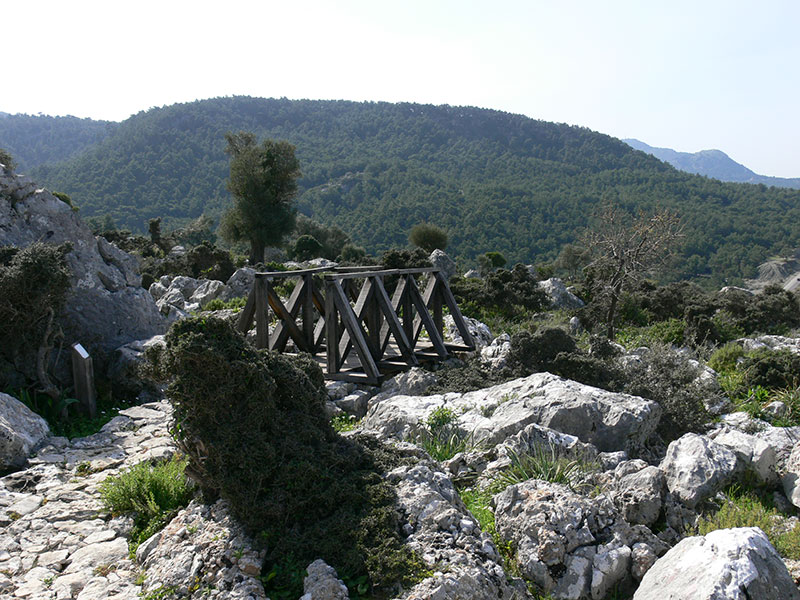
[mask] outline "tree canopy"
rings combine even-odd
[[[255,264],[263,260],[264,250],[267,246],[278,247],[294,228],[296,212],[292,204],[297,191],[297,180],[300,176],[299,162],[295,156],[295,147],[286,141],[265,140],[259,145],[255,134],[248,132],[226,133],[227,146],[226,151],[230,156],[230,175],[228,181],[228,188],[234,198],[234,206],[224,214],[221,226],[222,235],[231,241],[246,241],[250,243],[250,263]]]

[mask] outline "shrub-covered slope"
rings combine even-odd
[[[71,195],[85,215],[110,213],[119,224],[139,229],[154,215],[181,220],[206,212],[217,217],[230,201],[225,185],[228,167],[223,135],[226,131],[251,130],[262,136],[285,139],[296,145],[303,173],[298,209],[318,220],[339,226],[373,253],[405,243],[410,228],[421,220],[433,223],[450,232],[450,254],[469,259],[489,250],[500,250],[510,261],[534,262],[553,259],[564,244],[573,241],[599,204],[610,199],[633,210],[666,207],[677,209],[685,219],[687,236],[678,276],[713,276],[716,282],[752,275],[757,264],[768,256],[788,249],[800,243],[800,192],[742,184],[729,184],[683,173],[611,137],[582,128],[544,122],[502,112],[466,107],[233,97],[200,101],[144,111],[125,121],[98,145],[65,163],[37,169],[40,182]]]

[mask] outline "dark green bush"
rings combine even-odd
[[[759,386],[769,390],[789,388],[796,388],[800,383],[800,356],[788,350],[781,350],[775,351],[767,349],[759,349],[745,354],[737,368],[744,374],[743,386],[745,390]]]
[[[49,367],[49,353],[55,342],[59,329],[56,319],[65,302],[70,285],[70,272],[64,256],[72,249],[69,243],[58,246],[35,243],[23,249],[12,247],[0,247],[0,324],[0,356],[13,365],[30,380],[36,380],[53,398],[58,397],[58,391],[54,389],[46,374]]]
[[[509,319],[528,317],[530,313],[544,309],[549,305],[549,297],[539,286],[537,280],[524,265],[518,264],[511,270],[500,269],[490,273],[481,279],[454,277],[449,285],[463,313],[479,320],[486,320],[498,316]]]
[[[710,417],[704,406],[703,400],[719,395],[719,390],[699,380],[697,368],[688,362],[686,358],[676,352],[668,345],[653,344],[642,360],[629,362],[623,370],[621,381],[621,391],[653,400],[659,403],[663,411],[658,430],[659,434],[667,441],[673,440],[688,432],[702,432]]]
[[[0,164],[4,165],[8,171],[14,171],[16,167],[15,161],[9,152],[4,149],[0,148]]]
[[[391,455],[374,443],[370,446],[338,436],[329,425],[324,409],[325,395],[321,370],[310,357],[296,358],[253,349],[226,321],[212,318],[190,318],[174,324],[166,336],[166,349],[150,354],[154,375],[172,379],[167,393],[175,408],[175,435],[179,446],[189,459],[186,472],[208,496],[220,495],[229,501],[233,513],[247,529],[265,542],[267,551],[266,571],[289,576],[288,562],[294,561],[304,566],[319,557],[335,567],[343,578],[368,574],[373,584],[380,588],[409,581],[421,573],[421,563],[401,542],[401,520],[394,508],[394,492],[380,475],[391,466]],[[272,583],[276,588],[288,584],[280,575]],[[293,589],[296,598],[303,590]]]
[[[322,244],[312,236],[307,234],[304,234],[297,238],[291,250],[291,254],[296,261],[306,261],[316,257],[320,256],[323,248]]]
[[[395,269],[424,268],[432,266],[429,260],[428,254],[420,248],[416,248],[412,250],[400,249],[393,249],[385,251],[381,258],[381,264],[384,269]]]
[[[409,242],[413,245],[422,249],[429,254],[436,249],[444,250],[447,246],[448,242],[448,236],[446,232],[438,226],[426,223],[419,223],[412,228],[409,234]]]
[[[507,360],[507,364],[510,369],[521,376],[544,370],[561,353],[572,353],[577,350],[577,346],[573,338],[565,331],[559,328],[545,328],[532,333],[524,331],[511,336],[511,348]]]

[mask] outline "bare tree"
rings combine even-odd
[[[655,271],[666,263],[673,255],[677,241],[682,237],[682,225],[677,214],[668,210],[659,210],[652,214],[641,213],[634,220],[615,204],[607,204],[601,209],[596,227],[584,235],[583,243],[595,257],[589,265],[592,270],[596,284],[601,287],[601,293],[608,296],[608,306],[606,315],[607,337],[614,340],[615,332],[614,324],[619,301],[624,290],[642,277]]]

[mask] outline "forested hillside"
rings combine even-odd
[[[119,123],[78,118],[70,116],[60,117],[0,113],[0,147],[8,151],[14,157],[20,172],[25,172],[40,165],[64,160],[96,144],[106,137]]]
[[[172,220],[199,216],[203,211],[217,218],[230,201],[225,185],[228,169],[223,135],[227,131],[249,130],[261,135],[295,143],[303,174],[297,208],[323,223],[338,225],[372,253],[405,243],[412,225],[425,220],[449,230],[451,255],[469,260],[486,251],[499,250],[511,261],[538,262],[554,259],[564,244],[573,241],[603,201],[612,200],[632,210],[660,208],[678,209],[686,224],[686,243],[676,276],[704,276],[716,283],[754,274],[755,267],[767,257],[800,245],[800,191],[741,184],[728,184],[680,172],[614,138],[582,128],[549,123],[496,111],[462,107],[332,101],[298,101],[236,97],[200,101],[141,112],[119,125],[102,142],[64,163],[37,168],[35,177],[50,188],[69,194],[85,216],[110,213],[119,224],[142,230],[150,217],[163,216]]]

